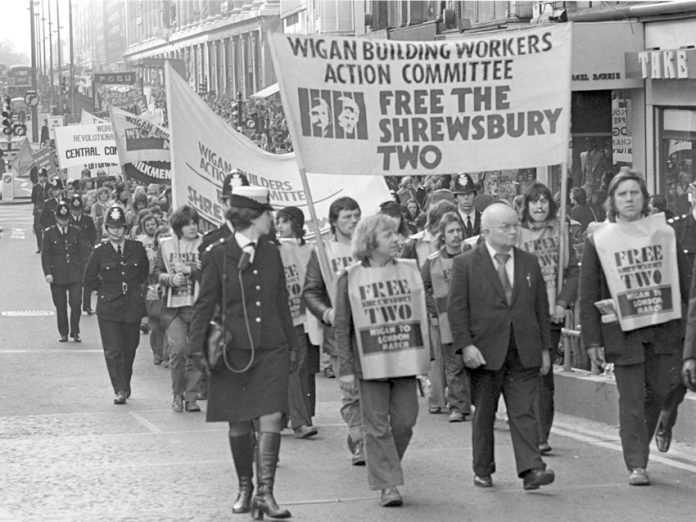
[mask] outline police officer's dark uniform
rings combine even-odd
[[[81,341],[79,325],[81,312],[81,294],[82,268],[88,252],[86,244],[81,242],[79,229],[69,223],[70,215],[69,206],[66,201],[57,202],[55,213],[58,222],[44,231],[41,255],[42,267],[47,280],[51,285],[51,292],[56,311],[60,342],[67,342],[69,333],[76,343]],[[70,306],[70,318],[69,323],[67,310],[68,302]]]
[[[468,215],[464,214],[458,207],[458,212],[463,224],[463,234],[465,239],[480,235],[481,217],[481,213],[472,206],[472,212]],[[473,180],[469,174],[462,173],[453,178],[451,186],[451,190],[455,197],[459,194],[468,194],[473,193],[475,198],[478,190],[478,186]]]
[[[97,233],[93,219],[89,216],[84,214],[83,209],[83,202],[81,196],[75,194],[70,201],[71,219],[71,224],[79,229],[81,239],[88,247],[90,251],[97,241]],[[91,307],[91,289],[83,284],[82,293],[82,306],[84,311],[91,315],[94,313]],[[85,264],[88,257],[84,257]],[[81,270],[84,271],[84,265]]]
[[[656,445],[661,452],[667,452],[670,446],[673,426],[676,424],[678,408],[684,399],[687,390],[685,386],[681,385],[673,390],[669,395],[661,411],[655,435]],[[682,249],[689,262],[689,274],[692,274],[695,260],[696,260],[696,221],[693,211],[686,214],[680,215],[666,221],[674,229],[678,246]]]
[[[50,197],[50,187],[47,181],[47,173],[46,169],[41,169],[38,182],[32,187],[31,200],[33,207],[33,215],[34,219],[33,226],[33,230],[35,234],[37,243],[37,253],[40,253],[42,247],[43,237],[43,230],[44,228],[41,223],[41,217],[46,200]]]
[[[106,239],[93,249],[86,265],[84,279],[86,286],[96,289],[98,297],[96,310],[105,358],[112,386],[116,395],[114,404],[125,404],[131,392],[131,380],[133,363],[140,338],[140,320],[145,314],[144,288],[149,272],[149,261],[145,250],[141,243],[123,237],[118,243]],[[125,228],[126,224],[125,212],[122,208],[114,206],[108,210],[105,217],[105,227]]]
[[[230,226],[227,222],[223,222],[222,225],[205,233],[199,247],[199,257],[202,261],[205,252],[209,246],[215,244],[221,239],[227,238],[232,234],[232,230]],[[244,174],[238,171],[234,171],[227,175],[224,180],[220,197],[226,208],[227,202],[235,187],[248,186],[249,184],[248,180]]]
[[[44,230],[56,223],[55,216],[55,212],[59,202],[62,201],[61,192],[63,189],[63,185],[61,179],[55,179],[50,183],[49,192],[49,198],[44,203],[44,204],[40,219],[40,223]]]

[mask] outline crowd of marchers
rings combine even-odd
[[[363,217],[360,202],[345,196],[330,203],[329,230],[321,245],[307,239],[304,211],[295,207],[272,207],[267,189],[250,185],[241,172],[227,174],[220,194],[226,221],[203,235],[200,215],[189,205],[173,208],[169,189],[157,185],[141,186],[86,171],[78,182],[65,186],[37,171],[33,197],[37,247],[55,307],[60,342],[79,341],[82,311],[92,316],[92,295],[115,404],[122,405],[138,393],[131,388],[134,358],[142,335],[148,334],[153,364],[170,369],[172,388],[170,407],[174,413],[199,412],[204,400],[206,421],[229,423],[228,439],[240,488],[231,511],[287,519],[291,513],[277,504],[274,493],[281,430],[290,428],[297,439],[310,439],[319,433],[314,423],[317,372],[337,380],[351,464],[366,467],[368,487],[379,492],[382,507],[401,506],[402,464],[418,415],[418,392],[426,395],[428,415],[446,414],[448,423],[471,421],[473,482],[476,487],[492,488],[496,464],[493,428],[499,408],[504,403],[511,434],[517,474],[525,491],[552,484],[556,476],[543,459],[553,453],[550,437],[554,416],[553,364],[568,310],[578,308],[586,352],[595,364],[613,363],[619,394],[620,436],[629,485],[647,485],[649,446],[654,437],[659,451],[668,451],[677,410],[688,389],[696,389],[696,301],[689,303],[696,238],[696,222],[692,213],[667,220],[655,207],[640,173],[625,168],[608,180],[603,202],[591,208],[581,187],[555,196],[543,183],[531,182],[513,203],[486,195],[470,175],[403,177],[376,214]],[[603,244],[624,241],[636,227],[648,224],[661,239],[667,267],[672,267],[670,295],[680,296],[683,314],[628,329],[601,305],[617,298],[603,258]],[[399,288],[398,300],[412,316],[374,312],[374,302],[364,300],[365,288]],[[560,197],[569,197],[569,223],[560,223]],[[584,243],[581,249],[573,248],[576,230]],[[392,333],[371,338],[370,330]]]

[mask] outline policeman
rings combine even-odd
[[[220,197],[223,208],[221,213],[225,214],[229,207],[230,197],[235,187],[246,186],[250,185],[247,178],[240,170],[235,170],[227,175],[224,180]],[[233,230],[229,222],[225,221],[220,227],[211,230],[204,235],[199,249],[199,255],[202,261],[204,253],[209,246],[231,235]]]
[[[458,208],[458,212],[464,226],[463,230],[465,239],[471,238],[480,234],[480,227],[481,213],[477,211],[474,205],[478,190],[478,186],[469,174],[461,173],[452,180],[451,190],[457,200]]]
[[[93,219],[83,213],[83,204],[82,197],[78,195],[74,195],[70,202],[71,224],[78,228],[80,232],[80,237],[88,249],[88,255],[97,240],[96,228]],[[89,316],[94,313],[91,307],[91,294],[92,290],[83,284],[82,293],[82,303],[83,309]],[[84,256],[85,264],[88,256]],[[84,265],[81,270],[84,271]]]
[[[93,249],[85,269],[84,282],[87,287],[96,289],[98,298],[96,310],[105,358],[110,379],[115,395],[114,404],[125,404],[131,393],[131,380],[133,363],[140,336],[140,320],[145,314],[144,290],[149,271],[148,257],[142,244],[133,240],[125,239],[126,222],[125,211],[117,205],[107,211],[105,218],[105,227],[107,238]]]
[[[58,204],[62,199],[62,195],[63,185],[61,179],[55,178],[50,182],[49,195],[48,199],[45,201],[41,215],[40,222],[44,229],[48,228],[56,223],[55,216],[55,212]]]
[[[81,242],[79,229],[70,224],[70,210],[67,202],[59,201],[54,212],[56,224],[45,229],[41,254],[42,265],[46,280],[51,286],[51,292],[56,311],[57,320],[60,337],[59,342],[67,342],[69,330],[74,342],[81,342],[79,326],[81,311],[81,291],[82,269],[88,252],[86,245]],[[70,308],[70,320],[68,323],[67,307],[69,302]]]

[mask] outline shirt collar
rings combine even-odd
[[[485,245],[488,251],[491,258],[494,262],[498,262],[497,261],[494,255],[498,253],[487,241],[485,241]],[[507,252],[507,253],[510,257],[509,259],[514,262],[514,247]]]

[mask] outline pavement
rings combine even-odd
[[[31,205],[0,206],[0,267],[0,521],[212,521],[247,520],[250,516],[230,514],[237,489],[224,424],[204,422],[204,413],[171,413],[170,378],[166,369],[153,365],[147,337],[143,335],[135,363],[132,397],[126,406],[114,406],[101,348],[96,317],[82,315],[82,343],[59,343],[50,295],[42,274],[31,227]],[[419,398],[420,412],[414,435],[403,462],[405,485],[400,488],[405,500],[403,508],[379,508],[379,493],[368,489],[365,468],[351,466],[346,444],[346,429],[340,416],[340,394],[336,380],[317,375],[317,438],[297,441],[289,430],[283,433],[275,497],[299,521],[510,521],[585,521],[596,518],[605,521],[645,520],[692,521],[696,488],[696,447],[677,441],[667,455],[652,451],[649,469],[652,487],[628,487],[616,422],[600,422],[558,412],[550,442],[554,451],[544,460],[558,475],[555,483],[534,492],[524,492],[516,474],[507,423],[499,422],[495,430],[497,471],[492,489],[475,488],[472,482],[470,422],[448,424],[446,415],[429,415],[425,399]],[[586,409],[607,409],[614,398],[607,394],[587,404]],[[564,377],[558,378],[557,387],[566,388]]]

